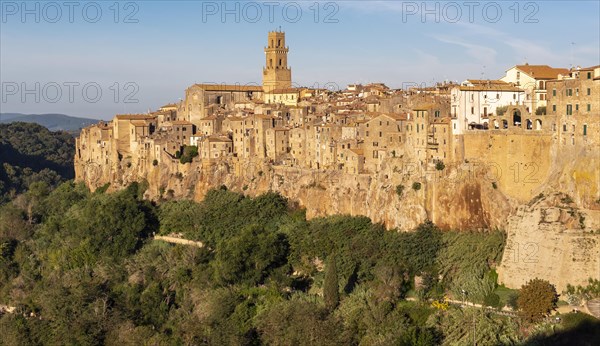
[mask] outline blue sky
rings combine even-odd
[[[267,32],[281,27],[286,33],[294,83],[305,86],[344,85],[356,82],[383,82],[392,87],[402,87],[413,83],[430,84],[444,80],[461,81],[468,78],[500,78],[508,67],[526,62],[561,67],[573,65],[589,66],[600,64],[600,1],[502,1],[490,2],[354,1],[320,2],[308,1],[284,2],[120,1],[84,1],[66,6],[64,1],[49,2],[31,1],[23,9],[20,1],[2,1],[0,9],[0,78],[2,84],[1,112],[40,113],[58,113],[107,119],[118,113],[145,112],[183,97],[185,88],[196,82],[233,83],[260,83]]]

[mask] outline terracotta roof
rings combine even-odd
[[[121,120],[138,120],[155,119],[155,116],[144,114],[119,114],[115,116],[116,119]]]
[[[521,71],[536,79],[556,79],[559,74],[565,75],[570,72],[567,68],[553,68],[547,65],[532,65],[526,64],[524,65],[516,65],[515,67]]]
[[[205,141],[212,142],[232,142],[232,140],[227,137],[221,136],[210,136],[205,138]]]
[[[230,91],[234,92],[236,91],[240,92],[251,91],[258,92],[262,92],[263,90],[262,86],[242,85],[212,84],[194,84],[193,87],[198,87],[206,91]]]
[[[353,148],[351,149],[347,149],[350,151],[358,155],[363,155],[364,157],[364,151],[363,149],[359,149]]]

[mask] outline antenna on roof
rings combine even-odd
[[[576,42],[571,42],[570,59],[571,60],[570,63],[570,68],[571,70],[574,66],[573,59],[573,50],[575,43]]]

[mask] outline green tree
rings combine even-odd
[[[328,257],[325,269],[325,273],[323,293],[326,307],[331,311],[332,311],[338,306],[339,302],[339,282],[335,255],[332,254]]]
[[[556,309],[558,300],[558,295],[554,286],[549,282],[543,279],[535,278],[523,285],[520,291],[517,303],[522,317],[531,322],[535,322],[539,321]]]
[[[267,231],[260,227],[256,226],[248,226],[239,235],[224,241],[217,248],[216,259],[215,266],[217,277],[221,283],[228,284],[243,283],[253,285],[263,283],[266,278],[277,268],[281,267],[287,263],[287,256],[289,252],[289,244],[284,234]]]

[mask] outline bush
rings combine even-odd
[[[397,185],[395,190],[397,195],[401,198],[404,190],[404,185]]]
[[[498,187],[496,182],[492,182],[492,185],[493,189],[497,189],[497,187]]]
[[[483,305],[496,308],[500,308],[500,296],[497,294],[492,292],[486,296],[485,297],[483,302],[484,304]]]
[[[518,300],[518,306],[521,311],[522,317],[531,322],[536,322],[541,320],[557,307],[558,295],[554,286],[545,280],[536,278],[523,285],[520,292]]]
[[[445,166],[445,164],[441,161],[437,161],[435,166],[436,170],[440,170],[438,171],[444,170]]]
[[[508,106],[501,106],[496,108],[496,114],[499,116],[501,116],[505,114],[508,109]]]
[[[152,166],[157,166],[158,164],[158,160],[156,159],[154,159],[152,163],[154,165]]]
[[[421,183],[419,182],[414,182],[412,185],[412,189],[416,191],[420,190],[421,188]]]
[[[192,162],[193,158],[198,156],[198,147],[196,146],[183,146],[183,151],[180,158],[180,163],[184,164]]]

